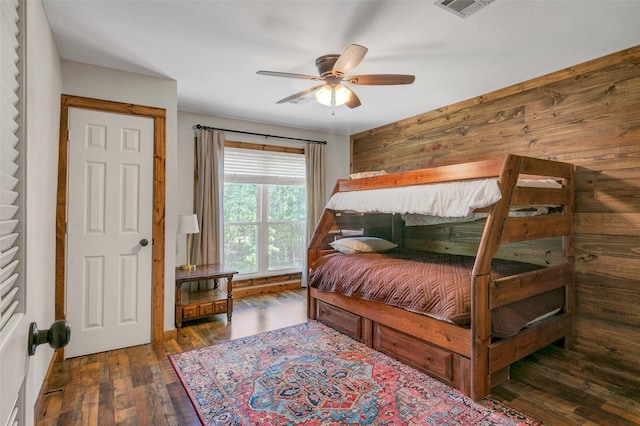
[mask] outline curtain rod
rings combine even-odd
[[[327,144],[327,141],[314,140],[308,139],[297,138],[281,136],[259,133],[227,129],[205,126],[200,124],[196,124],[195,127],[197,129],[212,130],[217,130],[225,132],[229,132],[245,134],[257,136],[262,136],[266,138],[274,138],[292,140],[314,143],[323,144]]]

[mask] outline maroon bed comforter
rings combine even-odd
[[[471,287],[471,273],[475,257],[435,253],[394,251],[388,253],[346,254],[335,253],[319,259],[309,276],[308,285],[319,290],[341,293],[348,296],[381,302],[423,314],[461,326],[470,325]],[[492,316],[494,336],[503,337],[517,333],[527,322],[563,305],[563,293],[555,291],[531,298],[514,306],[507,306],[494,310]],[[493,279],[541,268],[539,266],[504,260],[494,259],[492,266]]]

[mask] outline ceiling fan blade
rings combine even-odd
[[[279,104],[289,102],[295,99],[303,96],[316,90],[320,89],[324,85],[318,85],[307,89],[280,100],[275,103]]]
[[[351,95],[350,99],[344,104],[350,108],[355,108],[360,106],[361,104],[361,102],[357,95],[351,89]]]
[[[363,75],[349,76],[343,80],[351,84],[362,85],[389,85],[410,84],[415,81],[415,75],[389,74],[374,74],[372,75]]]
[[[367,53],[368,49],[363,46],[355,44],[350,44],[338,58],[333,67],[332,74],[342,76],[347,74],[359,64]]]
[[[260,70],[262,71],[257,71],[257,74],[262,75],[278,77],[292,78],[312,80],[318,81],[322,81],[323,79],[322,77],[309,75],[282,72],[268,71]]]

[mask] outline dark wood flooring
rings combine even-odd
[[[299,290],[235,299],[232,324],[227,324],[225,314],[185,324],[175,338],[161,343],[139,346],[70,359],[55,364],[44,388],[45,393],[39,411],[35,415],[38,425],[200,425],[195,412],[167,357],[169,354],[301,323],[306,321],[306,291]],[[623,372],[603,360],[595,360],[575,352],[549,347],[513,365],[511,380],[493,390],[493,397],[550,425],[640,425],[640,378],[638,372]]]

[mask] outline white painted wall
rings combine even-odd
[[[177,149],[177,81],[168,79],[163,79],[96,66],[62,60],[62,94],[93,98],[111,101],[130,103],[166,109],[166,175],[165,260],[165,273],[164,330],[171,330],[175,328],[174,318],[175,278],[174,258],[175,254],[175,238],[177,226],[177,163],[176,159]]]
[[[193,125],[197,123],[212,126],[309,139],[327,140],[327,197],[337,179],[347,177],[349,170],[349,137],[255,122],[177,111],[177,84],[175,80],[157,78],[74,62],[60,60],[42,4],[36,1],[26,2],[27,24],[26,40],[27,48],[27,151],[26,156],[27,188],[26,235],[28,306],[40,328],[45,330],[55,319],[54,293],[55,285],[55,223],[57,188],[60,93],[162,108],[166,109],[166,182],[165,318],[164,330],[174,329],[174,268],[184,257],[184,240],[179,254],[176,248],[177,216],[189,212],[193,202],[192,192],[183,188],[193,188]],[[33,409],[54,352],[46,345],[41,345],[34,356],[30,358],[26,392],[26,424],[34,424]],[[235,134],[228,138],[239,141],[266,143],[264,138]],[[278,141],[270,139],[268,143],[302,147],[303,143]]]
[[[162,79],[85,64],[62,60],[62,93],[72,95],[122,102],[127,102],[167,109],[167,160],[166,179],[167,183],[165,273],[165,311],[164,330],[174,329],[174,267],[185,262],[185,241],[176,234],[178,214],[193,213],[193,141],[195,133],[193,126],[198,123],[210,126],[308,139],[327,140],[327,176],[326,189],[328,198],[336,179],[347,177],[349,172],[349,136],[338,135],[224,117],[177,111],[176,81]],[[270,139],[266,140],[262,137],[228,133],[228,139],[239,141],[289,146],[304,147],[304,142]]]
[[[339,135],[244,120],[178,111],[178,176],[177,185],[180,189],[177,196],[178,214],[193,213],[193,181],[194,171],[193,166],[194,150],[195,124],[201,124],[206,126],[304,139],[321,140],[327,140],[326,153],[326,194],[328,198],[337,179],[348,177],[350,148],[349,137],[344,135]],[[225,135],[227,140],[303,148],[307,143],[303,142],[277,139],[229,132]],[[186,258],[185,251],[185,238],[178,238],[176,246],[176,266],[184,263]]]
[[[55,318],[54,294],[55,286],[56,203],[57,189],[59,115],[60,108],[61,70],[57,50],[41,2],[22,2],[26,7],[26,138],[26,232],[26,261],[27,305],[28,315],[33,317],[40,329],[48,329]],[[54,351],[47,345],[39,345],[35,355],[29,358],[25,397],[26,412],[25,424],[34,424],[34,407]]]

